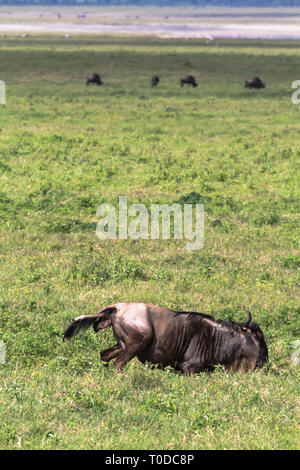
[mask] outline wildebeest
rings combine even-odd
[[[265,88],[265,84],[263,83],[259,77],[254,77],[245,81],[245,88],[257,88],[255,89]]]
[[[170,309],[143,303],[118,303],[104,308],[93,315],[83,315],[76,318],[66,330],[64,334],[64,340],[72,337],[81,330],[93,326],[95,332],[112,326],[117,343],[113,346],[99,353],[102,360],[107,363],[114,358],[115,365],[121,370],[135,355],[143,363],[147,362],[157,364],[161,367],[171,366],[176,370],[188,374],[213,370],[217,364],[225,365],[226,369],[236,371],[242,366],[245,372],[256,367],[263,367],[268,357],[268,352],[262,331],[256,323],[252,322],[250,312],[245,322],[241,323],[230,321],[215,320],[212,316],[194,312],[177,312]]]
[[[180,78],[180,84],[183,88],[184,84],[188,84],[194,86],[192,87],[196,87],[199,85],[196,82],[195,77],[192,75],[188,75]]]
[[[153,75],[152,77],[151,84],[152,82],[152,86],[154,86],[158,85],[158,84],[160,80],[158,75]]]
[[[102,83],[100,76],[96,73],[93,73],[89,75],[86,80],[86,84],[87,86],[91,83],[98,85],[96,86],[103,85],[103,81]]]

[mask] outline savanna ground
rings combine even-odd
[[[299,334],[299,208],[300,106],[291,104],[291,82],[300,78],[300,43],[220,40],[218,48],[201,40],[165,40],[141,37],[73,37],[66,41],[57,36],[34,36],[24,39],[11,36],[0,40],[1,78],[7,85],[7,105],[0,108],[1,242],[0,339],[6,344],[6,363],[0,366],[0,447],[7,449],[291,449],[299,447],[299,370],[291,361],[293,345]],[[62,333],[73,317],[119,301],[143,301],[182,310],[202,311],[222,319],[244,321],[248,309],[263,329],[269,349],[269,362],[262,372],[228,374],[221,368],[209,375],[185,376],[144,366],[134,359],[122,373],[99,362],[99,351],[113,344],[112,331],[82,333],[69,343],[62,343]],[[103,202],[117,205],[119,195],[127,195],[129,203],[205,203],[205,243],[202,251],[187,251],[184,240],[113,240],[102,242],[96,237],[96,208]],[[268,88],[259,91],[243,89],[243,80],[254,75],[261,76]],[[179,76],[193,72],[199,84],[198,88],[179,88]],[[104,87],[85,87],[86,74],[99,71],[104,82]],[[153,72],[162,76],[159,86],[151,89],[150,80]]]

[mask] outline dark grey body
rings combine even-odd
[[[250,315],[245,323],[218,321],[211,316],[193,312],[175,312],[165,308],[149,304],[139,303],[120,303],[104,308],[94,315],[83,315],[75,319],[65,332],[64,339],[68,339],[75,335],[80,329],[85,329],[93,325],[94,330],[105,329],[112,326],[117,343],[113,347],[101,352],[101,360],[108,362],[115,357],[115,363],[121,370],[135,355],[143,363],[148,362],[157,364],[161,367],[171,366],[175,369],[188,374],[211,370],[218,364],[223,364],[228,369],[238,370],[241,365],[245,371],[258,367],[262,367],[268,358],[268,352],[263,334],[258,325],[251,321]]]
[[[86,84],[87,86],[91,83],[95,84],[99,86],[99,85],[103,85],[103,81],[102,83],[100,76],[96,73],[92,73],[94,74],[89,75],[86,80]]]
[[[157,86],[160,80],[158,75],[153,75],[155,76],[152,76],[151,82],[152,86]]]
[[[188,75],[180,78],[180,84],[183,88],[184,84],[188,84],[194,86],[192,87],[197,87],[198,85],[193,75]]]
[[[258,89],[265,88],[265,84],[263,83],[259,77],[254,77],[245,81],[245,88],[254,88]]]

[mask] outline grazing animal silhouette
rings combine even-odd
[[[250,312],[245,322],[239,322],[216,320],[211,316],[195,312],[177,312],[170,309],[143,303],[118,303],[104,308],[93,315],[83,315],[75,319],[64,333],[64,340],[73,337],[81,330],[93,326],[95,332],[112,326],[114,335],[117,341],[115,345],[101,352],[100,356],[103,361],[108,363],[111,359],[115,359],[115,365],[121,370],[132,359],[136,356],[142,363],[149,362],[158,365],[163,368],[169,366],[186,374],[197,373],[201,371],[212,371],[217,364],[222,364],[229,370],[237,371],[241,365],[245,372],[264,365],[268,357],[268,351],[261,328],[252,321]]]
[[[197,87],[198,85],[193,75],[188,75],[180,78],[180,84],[183,88],[184,84],[188,84],[194,86],[192,87]]]
[[[160,80],[159,76],[157,75],[153,75],[152,78],[152,82],[151,80],[152,86],[154,86],[158,85],[158,84]]]
[[[255,89],[265,88],[265,84],[263,83],[259,77],[254,77],[245,81],[245,88],[257,88]]]
[[[92,73],[94,74],[89,75],[86,80],[86,84],[87,86],[91,83],[98,85],[96,86],[103,85],[103,81],[102,83],[100,76],[96,73]]]

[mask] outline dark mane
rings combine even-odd
[[[228,328],[229,329],[239,332],[241,331],[241,326],[238,322],[223,320],[215,320],[215,322],[219,324]]]
[[[211,315],[198,312],[175,311],[175,316],[180,315],[187,315],[187,319],[189,322],[189,320],[197,318],[197,317],[206,318],[222,326],[232,330],[240,332],[241,328],[240,324],[238,322],[230,321],[226,320],[216,319]]]
[[[189,320],[193,318],[198,317],[207,318],[213,321],[216,321],[213,316],[206,314],[198,312],[192,312],[178,311],[174,311],[175,315],[175,316],[182,315],[187,315],[187,320]]]

